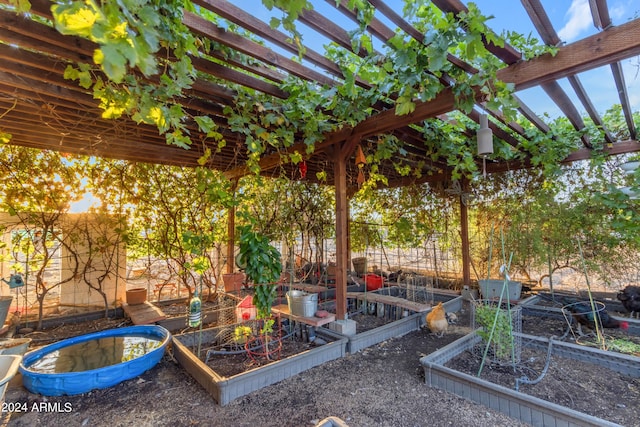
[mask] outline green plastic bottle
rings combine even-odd
[[[198,327],[201,323],[201,300],[196,289],[193,296],[190,301],[189,305],[188,322],[188,327]]]

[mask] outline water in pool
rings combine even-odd
[[[41,373],[54,373],[79,372],[102,368],[131,360],[142,356],[161,346],[162,342],[157,338],[146,336],[126,335],[128,336],[119,336],[105,337],[87,341],[61,348],[45,355],[26,368],[29,370]]]

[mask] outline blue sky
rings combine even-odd
[[[588,0],[543,0],[542,3],[563,43],[570,43],[600,31],[592,23]],[[476,0],[475,2],[485,15],[494,17],[489,21],[489,26],[499,33],[505,30],[514,31],[540,39],[520,1],[512,0]],[[598,112],[603,113],[614,104],[620,103],[609,66],[578,75]],[[518,92],[518,96],[540,116],[547,114],[553,118],[562,114],[542,90],[536,88]],[[637,75],[640,59],[632,58],[623,62],[625,81],[633,111],[640,110],[640,76]],[[640,3],[636,0],[608,0],[610,16],[614,25],[621,25],[640,13]],[[230,0],[235,4],[268,22],[270,14],[258,0]],[[324,52],[323,45],[327,39],[300,25],[306,45],[319,52]],[[580,111],[584,114],[584,109],[567,81],[564,79],[559,81]],[[321,13],[325,11],[335,17],[335,10],[323,0],[311,0],[315,8]],[[355,25],[346,17],[336,23],[351,29]],[[389,0],[388,4],[401,4],[401,0]],[[395,10],[401,11],[401,7],[394,7]],[[466,5],[470,2],[463,0]]]
[[[592,21],[588,0],[547,0],[542,2],[557,33],[564,43],[570,43],[598,32]],[[484,14],[495,16],[488,24],[497,31],[505,29],[540,38],[520,1],[479,0],[475,2]],[[603,113],[611,106],[620,102],[609,66],[605,66],[579,75],[579,79],[585,87],[599,113]],[[622,62],[630,103],[634,111],[640,110],[640,78],[637,74],[640,61],[637,57]],[[624,24],[640,14],[640,3],[636,0],[608,0],[608,4],[610,17],[614,25]],[[547,113],[553,117],[561,114],[558,108],[541,90],[534,89],[518,92],[518,96],[538,114]],[[584,109],[566,79],[561,79],[560,83],[584,116]]]

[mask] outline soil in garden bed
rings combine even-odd
[[[553,355],[548,370],[541,381],[534,385],[520,384],[519,391],[584,413],[627,426],[638,426],[640,417],[640,379],[629,377],[595,365]],[[524,340],[521,363],[514,367],[508,364],[485,364],[481,374],[482,379],[514,389],[516,379],[525,376],[530,379],[537,379],[542,372],[546,361],[546,352],[527,348]],[[565,318],[523,315],[522,320],[522,333],[542,337],[562,337],[569,326]],[[483,347],[478,346],[474,351],[468,351],[453,359],[445,365],[451,368],[475,376],[479,373]],[[640,338],[620,329],[604,329],[604,337],[608,344],[621,340],[640,345]],[[593,333],[582,337],[569,331],[564,341],[593,347],[600,348]],[[616,351],[612,344],[607,346],[609,351]],[[590,332],[587,328],[584,333]]]
[[[540,297],[535,303],[536,306],[549,307],[553,307],[559,309],[563,307],[562,299],[561,299],[563,295],[583,301],[587,301],[586,297],[578,296],[573,293],[557,293],[557,300],[553,301]],[[594,298],[595,301],[600,301],[606,305],[606,311],[611,315],[615,317],[620,317],[622,318],[629,317],[629,312],[623,309],[616,309],[620,307],[619,304],[608,304],[610,301],[606,299],[602,299]],[[619,303],[616,299],[615,301]]]
[[[540,382],[534,385],[523,384],[519,385],[519,391],[578,411],[626,426],[640,426],[640,379],[617,373],[608,369],[584,362],[558,356],[552,356],[548,369]],[[546,350],[535,350],[527,347],[524,340],[520,364],[515,365],[485,362],[480,378],[513,389],[517,378],[537,379],[543,371],[546,361]],[[522,319],[522,333],[547,338],[553,336],[559,338],[567,332],[569,324],[565,318],[524,315]],[[472,351],[467,351],[452,360],[445,366],[477,377],[479,371],[484,347],[478,346]],[[604,329],[604,336],[608,351],[616,351],[638,357],[637,352],[616,348],[615,343],[622,342],[630,342],[634,351],[640,344],[640,338],[620,329]],[[570,330],[563,341],[602,349],[593,332],[584,328],[586,335],[582,337]]]
[[[640,418],[640,379],[625,375],[588,363],[552,355],[548,369],[540,382],[534,385],[523,384],[519,385],[519,391],[593,416],[626,426],[638,426]],[[523,348],[521,362],[517,365],[492,363],[486,362],[479,378],[513,389],[517,378],[527,377],[531,380],[538,379],[544,368],[546,360],[546,351],[536,351],[529,348]],[[464,352],[447,363],[446,367],[474,376],[478,374],[482,358],[483,346],[478,346],[472,350]]]
[[[200,355],[200,359],[206,363],[211,369],[221,376],[230,377],[247,371],[303,352],[317,347],[326,343],[328,339],[327,337],[317,337],[310,342],[299,334],[294,334],[282,340],[282,345],[279,351],[270,355],[270,358],[254,356],[242,351],[242,347],[236,346],[227,350],[221,349],[209,348],[201,349]],[[358,314],[350,318],[357,322],[356,329],[357,333],[361,333],[384,325],[393,321],[384,317],[379,317],[372,315]]]
[[[383,426],[388,427],[419,427],[453,425],[457,427],[525,427],[525,424],[476,403],[425,385],[424,372],[418,359],[469,333],[468,323],[463,320],[468,317],[461,314],[459,325],[452,325],[444,337],[437,337],[426,329],[413,331],[401,337],[388,340],[353,354],[326,363],[242,397],[225,406],[216,405],[207,391],[173,360],[170,351],[157,366],[140,376],[107,389],[97,390],[77,396],[44,397],[29,393],[15,380],[7,390],[6,401],[30,406],[39,402],[65,407],[71,404],[72,412],[57,411],[5,412],[3,421],[10,417],[9,427],[41,425],[92,426],[136,425],[171,426],[210,426],[215,425],[277,427],[311,426],[330,415],[341,418],[351,427]],[[102,322],[86,322],[76,325],[70,333],[93,330],[102,326]],[[67,327],[56,330],[60,339]]]
[[[11,418],[9,426],[56,425],[76,426],[89,425],[120,425],[202,425],[250,425],[270,427],[314,425],[317,421],[329,415],[339,416],[351,427],[378,425],[392,427],[450,425],[470,427],[523,426],[522,423],[488,408],[434,388],[424,386],[424,372],[419,361],[420,357],[431,353],[470,332],[468,303],[464,303],[464,311],[458,314],[458,324],[450,326],[448,333],[440,338],[423,328],[311,369],[293,377],[247,395],[223,407],[215,404],[209,394],[167,354],[158,365],[141,376],[107,389],[93,391],[78,396],[43,397],[26,392],[17,378],[7,390],[6,402],[33,404],[42,401],[73,405],[72,413],[52,412],[4,413]],[[28,336],[38,339],[38,345],[97,330],[129,325],[125,319],[102,319],[95,321],[64,325],[47,331],[38,331]],[[540,336],[559,335],[564,325],[558,320],[524,316],[523,332]],[[590,375],[607,379],[610,374],[592,370],[585,375],[557,382],[557,392],[565,391],[569,383],[579,382],[584,388],[571,394],[574,400],[593,401],[589,394]],[[638,426],[638,414],[626,421],[618,421],[615,417],[620,410],[629,411],[631,407],[618,408],[616,404],[623,402],[617,395],[603,404],[610,415],[600,417],[613,420],[627,426]],[[620,392],[619,396],[634,396],[634,405],[638,405],[637,380]],[[365,331],[364,320],[385,322],[374,315],[358,320],[357,333]],[[187,306],[176,304],[178,315],[184,315]],[[575,365],[575,361],[562,361],[562,373],[567,365]]]
[[[205,361],[209,367],[219,375],[226,377],[237,375],[255,368],[263,366],[309,350],[318,346],[318,343],[312,343],[302,341],[294,337],[290,337],[281,341],[280,349],[276,352],[271,349],[269,358],[259,355],[251,355],[246,352],[239,353],[231,351],[227,354],[223,351],[216,351],[207,355],[207,350],[203,351],[200,356],[201,360]],[[275,347],[275,344],[269,347],[271,348]]]

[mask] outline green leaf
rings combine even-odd
[[[201,131],[202,131],[208,134],[214,129],[217,129],[217,124],[208,116],[195,116],[194,119],[198,125]]]
[[[270,20],[269,24],[272,29],[276,29],[280,26],[281,20],[275,17],[272,17]]]
[[[101,65],[102,69],[108,77],[116,83],[120,83],[126,73],[126,58],[122,55],[117,47],[112,45],[106,45],[101,48],[94,51],[94,60],[97,64]]]
[[[411,113],[415,110],[415,103],[409,98],[403,97],[399,97],[396,103],[395,112],[396,110],[396,115],[405,115]]]
[[[54,16],[54,20],[56,28],[61,34],[70,35],[77,35],[89,38],[93,27],[100,17],[98,13],[80,2],[73,2],[69,4],[54,4],[51,8]]]

